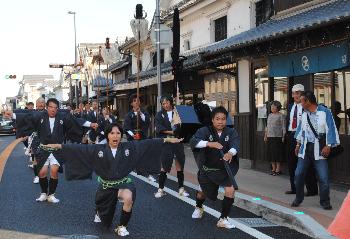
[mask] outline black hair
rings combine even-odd
[[[334,113],[337,114],[341,113],[341,103],[339,101],[335,101],[334,104]]]
[[[163,101],[169,101],[172,106],[173,106],[173,98],[170,96],[162,96],[160,100],[161,105]]]
[[[34,103],[33,102],[29,102],[25,105],[29,106],[27,105],[33,105],[34,107]]]
[[[49,98],[46,103],[46,106],[49,106],[50,101],[51,102],[55,104],[56,104],[57,108],[59,108],[59,101],[55,98]]]
[[[271,107],[273,105],[278,109],[276,110],[280,111],[282,107],[282,104],[278,101],[272,101],[271,103]]]
[[[214,108],[211,113],[212,117],[212,119],[214,119],[216,115],[216,114],[221,113],[225,114],[226,118],[228,117],[228,112],[223,106],[219,106],[215,108]]]
[[[121,125],[117,123],[112,123],[108,125],[107,126],[104,131],[104,134],[106,138],[106,139],[108,143],[108,134],[112,131],[113,127],[117,127],[121,133],[121,139],[123,136],[123,129]]]
[[[129,103],[130,105],[133,101],[133,100],[137,98],[137,94],[136,93],[132,94],[129,98]],[[138,96],[140,97],[138,97],[140,101],[140,103],[142,103],[142,99],[140,95]]]
[[[304,91],[306,92],[302,92],[301,95],[302,96],[306,99],[304,100],[306,100],[313,104],[317,104],[317,101],[315,96],[313,92],[311,91]]]

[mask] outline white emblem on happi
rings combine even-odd
[[[43,119],[41,119],[40,123],[42,124],[43,123]]]
[[[229,141],[229,137],[228,134],[225,138],[225,142],[228,142]]]
[[[347,55],[344,55],[340,58],[342,59],[342,63],[345,64],[347,63]]]
[[[99,151],[98,153],[98,157],[101,158],[103,157],[103,151]]]
[[[125,156],[129,156],[129,149],[126,149],[125,152]]]
[[[63,120],[61,120],[59,121],[62,126],[63,124]]]
[[[211,134],[209,137],[209,141],[213,141],[213,136]]]
[[[309,71],[310,67],[310,63],[308,58],[306,57],[308,56],[303,56],[301,59],[302,67],[305,71]]]

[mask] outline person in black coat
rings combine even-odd
[[[76,144],[53,144],[43,146],[49,150],[57,149],[61,154],[66,166],[65,168],[66,178],[69,180],[91,179],[94,171],[98,176],[99,186],[95,197],[96,213],[94,222],[102,222],[105,226],[109,227],[112,223],[118,199],[123,200],[123,205],[120,216],[120,222],[114,231],[120,236],[126,236],[130,234],[126,228],[131,217],[133,204],[135,203],[136,195],[136,189],[132,179],[129,174],[134,170],[145,173],[159,173],[161,164],[159,150],[165,142],[178,143],[183,139],[150,139],[138,141],[121,142],[123,134],[122,127],[115,123],[110,123],[105,130],[105,134],[107,138],[107,145],[99,144],[90,145]]]
[[[59,154],[54,151],[50,152],[42,150],[40,146],[42,144],[50,144],[63,143],[67,135],[70,138],[74,138],[75,134],[80,134],[81,130],[81,126],[95,128],[99,127],[96,123],[92,123],[81,119],[76,118],[68,112],[59,111],[59,103],[57,99],[51,98],[46,102],[47,110],[41,112],[30,110],[27,112],[16,112],[14,113],[10,111],[6,112],[7,116],[15,119],[19,126],[24,125],[32,129],[32,132],[37,132],[37,139],[33,147],[37,149],[35,156],[39,173],[39,183],[41,187],[41,192],[40,197],[35,200],[39,202],[46,201],[53,203],[57,203],[60,201],[54,196],[58,182],[58,173],[62,162]],[[47,179],[48,171],[50,166],[50,180]]]
[[[93,101],[92,104],[92,110],[88,111],[87,116],[87,120],[93,123],[98,123],[99,118],[101,117],[98,107],[98,103],[97,101]],[[98,129],[94,130],[90,130],[88,134],[90,142],[95,143],[98,135],[99,134]]]
[[[224,107],[220,106],[213,109],[212,114],[212,126],[206,126],[199,129],[193,136],[190,141],[190,145],[192,149],[199,170],[197,175],[200,189],[196,194],[196,207],[192,215],[192,218],[198,219],[202,217],[204,212],[203,205],[206,198],[208,198],[214,201],[217,199],[218,191],[220,186],[224,187],[225,193],[222,203],[222,209],[220,218],[217,223],[217,227],[231,229],[235,227],[227,218],[234,202],[235,189],[230,178],[227,170],[231,170],[233,177],[238,171],[239,166],[237,154],[239,150],[240,140],[238,133],[235,129],[227,127],[226,125],[228,113]],[[224,161],[228,161],[228,169],[225,168]],[[220,152],[222,149],[223,157]]]
[[[99,125],[98,129],[99,135],[98,139],[99,143],[105,142],[106,138],[105,134],[104,133],[108,126],[109,125],[115,123],[116,123],[116,119],[112,114],[111,116],[110,111],[108,108],[104,108],[102,111],[102,114],[100,118],[99,119],[98,125]]]
[[[148,132],[150,125],[150,116],[148,112],[141,109],[140,104],[141,106],[141,102],[140,98],[138,98],[136,94],[132,94],[129,100],[130,107],[131,105],[131,110],[125,115],[124,120],[123,128],[126,134],[128,142],[129,141],[131,141],[135,139],[138,140],[147,139],[148,137]],[[138,119],[138,124],[139,124],[137,129],[137,117]]]
[[[180,144],[166,144],[162,147],[161,152],[162,166],[162,170],[159,176],[159,185],[158,190],[155,194],[155,198],[159,198],[165,195],[164,190],[165,182],[167,178],[167,173],[169,173],[171,169],[175,155],[175,164],[177,172],[179,191],[179,196],[189,196],[189,194],[185,191],[184,186],[184,169],[185,159],[184,146],[181,142]],[[174,115],[173,100],[171,97],[162,97],[161,102],[162,106],[162,110],[158,112],[155,117],[155,128],[157,137],[164,138],[174,138],[174,130],[175,130],[173,122]]]
[[[301,121],[301,116],[303,112],[303,108],[302,107],[300,98],[301,94],[304,90],[304,86],[300,84],[295,84],[292,89],[292,95],[294,102],[288,106],[286,120],[286,124],[287,130],[286,128],[287,135],[286,133],[287,153],[287,158],[290,180],[291,190],[284,192],[287,194],[296,194],[295,179],[295,171],[297,166],[298,158],[295,154],[295,148],[297,143],[295,138],[294,138],[296,130]],[[318,190],[317,181],[314,168],[313,167],[309,167],[305,180],[305,184],[307,189],[307,193],[306,196],[313,196],[318,194]]]

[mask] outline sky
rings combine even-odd
[[[69,15],[67,11],[72,11],[76,12],[77,44],[82,43],[104,43],[107,36],[110,38],[110,42],[114,42],[118,37],[119,41],[127,36],[133,36],[130,26],[130,21],[134,16],[136,4],[142,4],[150,22],[155,10],[156,0],[13,0],[9,1],[0,1],[0,100],[3,104],[6,97],[18,95],[19,83],[23,75],[40,74],[45,74],[53,75],[57,80],[61,69],[50,69],[48,64],[53,63],[73,64],[74,60],[74,19],[73,15]],[[5,79],[5,75],[14,75],[18,76],[16,80],[10,79]]]

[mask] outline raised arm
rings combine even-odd
[[[173,143],[179,143],[184,139],[170,138],[165,138],[163,139],[147,139],[139,141],[134,141],[130,142],[134,145],[136,151],[134,160],[135,164],[133,166],[137,172],[141,173],[150,174],[155,174],[160,172],[161,166],[160,150],[164,142]]]

